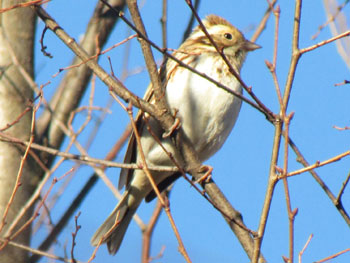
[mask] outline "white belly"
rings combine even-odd
[[[235,124],[241,105],[241,100],[238,98],[205,79],[183,68],[177,68],[182,72],[176,72],[176,78],[169,80],[166,89],[166,98],[171,109],[176,109],[180,118],[185,133],[192,142],[202,162],[207,159],[220,149]],[[242,89],[235,77],[231,75],[219,78],[219,73],[214,68],[215,59],[202,56],[193,66],[200,72],[204,72],[209,76],[231,89],[242,94]]]

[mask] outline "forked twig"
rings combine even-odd
[[[340,189],[336,199],[336,202],[339,203],[341,202],[341,198],[344,192],[346,187],[350,180],[350,172],[349,172],[345,180],[342,185],[341,189]]]
[[[272,200],[275,187],[278,180],[278,176],[276,174],[275,168],[277,165],[280,148],[281,140],[283,133],[283,125],[284,117],[282,112],[281,115],[276,117],[274,123],[275,129],[272,152],[271,163],[270,161],[269,178],[265,198],[259,224],[258,231],[258,237],[254,241],[254,253],[252,261],[253,263],[257,263],[259,258],[262,242],[264,235],[265,231]],[[299,48],[299,34],[300,26],[301,8],[302,2],[301,0],[297,0],[295,5],[294,22],[293,36],[292,45],[292,55],[291,62],[283,97],[283,103],[280,107],[280,111],[286,112],[289,101],[290,96],[295,75],[297,65],[300,57]]]

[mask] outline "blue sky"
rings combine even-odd
[[[342,127],[350,125],[349,86],[333,86],[349,78],[349,70],[336,51],[336,44],[332,43],[302,56],[298,66],[287,113],[295,112],[290,129],[290,135],[309,162],[322,161],[349,150],[349,131],[334,130],[333,125]],[[213,178],[229,200],[243,215],[246,225],[254,231],[258,225],[266,189],[273,140],[274,128],[262,115],[247,104],[243,104],[240,115],[233,131],[222,149],[206,163],[214,167]],[[222,217],[186,182],[180,179],[175,185],[170,198],[172,213],[190,257],[195,262],[248,262],[248,258]],[[348,248],[350,243],[349,227],[320,188],[309,174],[305,173],[289,179],[292,209],[298,208],[295,224],[295,257],[302,248],[310,235],[314,236],[303,257],[303,262],[313,262]],[[278,113],[279,107],[273,81],[264,61],[273,59],[274,17],[270,18],[266,29],[257,42],[263,48],[249,54],[241,74],[243,79],[269,108]],[[106,186],[100,181],[79,209],[81,213],[79,223],[82,227],[78,234],[75,255],[78,260],[87,261],[93,250],[89,243],[90,237],[108,215],[117,202]],[[198,12],[201,17],[213,13],[224,17],[241,30],[247,38],[251,38],[253,28],[258,24],[267,6],[266,1],[202,1]],[[282,182],[278,182],[275,192],[262,248],[263,253],[269,262],[282,262],[281,255],[288,256],[288,219]],[[73,55],[50,31],[45,38],[45,44],[54,58],[50,59],[43,56],[37,47],[36,59],[37,83],[41,84],[52,81],[45,89],[45,97],[49,98],[64,73],[52,78],[59,68],[68,66]],[[47,10],[70,35],[77,39],[83,34],[96,1],[61,1],[50,1]],[[117,105],[113,105],[89,152],[92,157],[103,158],[111,146],[121,134],[128,121],[127,114]],[[290,63],[294,4],[290,1],[281,1],[280,33],[278,51],[277,72],[280,85],[283,90]],[[307,47],[332,36],[326,27],[314,41],[310,38],[317,32],[317,28],[327,20],[321,1],[304,1],[302,10],[300,48]],[[152,246],[152,255],[156,256],[165,245],[163,257],[154,262],[185,262],[177,249],[178,245],[167,218],[163,213],[155,231]],[[137,225],[132,222],[119,252],[115,257],[109,256],[105,247],[101,247],[94,262],[139,262],[141,254],[141,233]],[[181,42],[182,34],[191,13],[184,1],[169,1],[168,14],[169,47],[177,48]],[[57,220],[92,172],[90,167],[83,165],[66,188],[52,213],[53,222]],[[141,13],[151,39],[161,46],[161,31],[160,22],[162,0],[144,1]],[[348,157],[316,171],[336,195],[350,170],[350,162]],[[125,85],[141,97],[149,81],[146,71],[126,79]],[[54,253],[63,256],[65,243],[70,251],[71,234],[74,230],[74,218],[59,237],[59,244],[55,246]],[[144,67],[144,62],[137,41],[133,39],[129,69]],[[98,80],[94,102],[95,106],[105,106],[109,98],[108,89]],[[126,37],[129,31],[123,23],[119,21],[106,47],[113,45]],[[112,58],[115,74],[120,77],[122,67],[121,59],[125,48],[121,46],[107,54]],[[137,213],[147,223],[155,203],[142,204]],[[290,150],[289,161],[289,172],[302,167],[297,163],[294,153]],[[66,161],[54,175],[59,177],[70,169],[74,163]],[[106,174],[117,185],[119,169],[108,169]],[[343,197],[344,206],[350,210],[350,192],[347,188]],[[350,262],[350,252],[330,262]],[[34,245],[39,244],[46,230],[41,230],[33,241]],[[107,56],[102,56],[99,62],[109,72]],[[78,139],[85,142],[93,124]],[[75,120],[75,127],[79,127],[86,116],[82,115]],[[155,52],[156,59],[160,62],[162,55]],[[87,105],[88,95],[81,103]],[[121,162],[124,156],[120,155],[116,161]],[[282,154],[278,165],[282,166]],[[346,10],[349,15],[349,5]]]

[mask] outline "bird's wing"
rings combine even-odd
[[[166,59],[161,66],[159,72],[163,88],[166,87],[169,78],[172,73],[178,68],[178,64],[175,61]],[[124,163],[135,163],[137,155],[137,144],[134,132],[132,132],[129,140],[128,145],[124,159]],[[119,182],[118,184],[118,188],[121,189],[125,186],[128,187],[132,179],[133,175],[133,169],[128,169],[122,168],[120,174]],[[142,111],[140,109],[134,121],[139,132],[141,135],[145,122],[144,124],[143,118],[145,113]],[[146,91],[144,96],[144,100],[153,104],[155,101],[153,89],[151,83]],[[163,190],[180,176],[177,174],[170,177],[174,177],[168,181],[170,182],[168,183],[165,182],[161,184]],[[182,56],[187,56],[186,54],[182,53],[175,55],[179,57]],[[151,194],[148,198],[148,200],[151,200],[155,197]]]
[[[135,163],[137,154],[137,144],[134,131],[132,132],[128,144],[126,152],[124,158],[124,163]],[[133,173],[133,169],[128,169],[122,168],[120,174],[119,182],[118,184],[118,188],[121,189],[125,186],[127,187],[131,182]],[[143,111],[139,110],[135,119],[135,123],[138,130],[139,134],[141,134],[144,126],[143,118],[145,113]],[[152,104],[155,102],[154,94],[152,84],[150,84],[146,91],[143,99],[148,102]],[[160,76],[163,87],[165,87],[167,82],[166,71],[167,64],[167,59],[162,64],[159,71]]]
[[[134,163],[136,162],[137,150],[137,144],[135,134],[133,130],[130,136],[127,148],[124,158],[124,163],[131,164],[129,163]],[[118,184],[118,188],[119,190],[123,188],[124,186],[128,186],[131,182],[134,169],[130,169],[122,168],[120,174],[119,182]],[[144,112],[140,110],[139,110],[136,117],[134,121],[138,130],[140,135],[144,125],[143,116],[144,116]],[[153,100],[153,89],[151,84],[150,84],[146,91],[144,98],[145,101],[150,102]]]

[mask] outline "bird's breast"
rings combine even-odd
[[[168,81],[166,89],[166,95],[169,106],[174,110],[177,110],[182,123],[183,130],[192,142],[202,162],[207,159],[220,149],[233,127],[237,118],[241,105],[241,100],[235,96],[212,83],[206,79],[184,68],[177,67]],[[241,93],[242,89],[235,77],[228,72],[228,67],[224,64],[221,59],[202,56],[197,59],[192,61],[191,66],[200,72],[202,72],[236,92]]]

